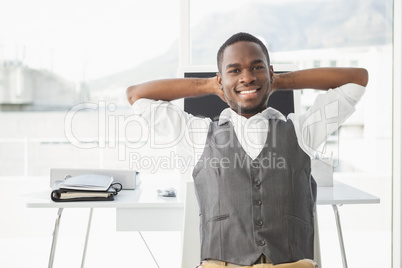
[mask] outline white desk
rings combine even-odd
[[[116,215],[117,231],[179,231],[183,230],[184,198],[183,194],[184,190],[179,180],[159,179],[148,179],[144,178],[139,188],[135,190],[123,190],[116,196],[114,201],[92,202],[53,202],[50,198],[50,190],[34,193],[28,196],[27,207],[32,208],[58,208],[51,251],[49,261],[49,267],[52,267],[57,241],[58,230],[63,209],[66,208],[91,208],[89,217],[87,235],[82,260],[82,268],[85,262],[86,247],[88,240],[93,208],[116,208]],[[338,205],[347,204],[371,204],[380,202],[379,198],[345,184],[334,181],[334,187],[318,187],[317,196],[317,205],[332,205],[335,214],[342,257],[344,267],[347,268],[346,256],[343,244],[342,231],[339,216]],[[156,190],[168,186],[172,186],[179,190],[178,195],[176,198],[158,197]]]
[[[116,196],[114,201],[100,201],[78,202],[53,202],[50,198],[51,190],[33,193],[29,195],[26,204],[28,208],[113,208],[117,209],[116,213],[117,221],[117,231],[178,231],[182,230],[183,221],[184,197],[179,189],[180,185],[179,179],[175,180],[169,179],[165,180],[152,178],[143,180],[140,185],[136,190],[123,190]],[[176,198],[168,197],[161,197],[157,195],[157,188],[173,187],[179,190]]]
[[[331,205],[334,211],[341,253],[343,266],[344,268],[348,268],[347,262],[340,219],[338,205],[351,204],[370,204],[379,203],[380,199],[377,197],[355,188],[345,184],[335,181],[333,187],[318,187],[317,192],[317,205]],[[317,240],[319,241],[318,234],[320,233],[316,232]]]

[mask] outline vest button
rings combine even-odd
[[[261,168],[260,167],[260,162],[258,161],[254,161],[251,163],[251,167],[257,169]]]
[[[256,223],[256,225],[261,226],[263,225],[263,221],[261,220],[257,220]]]
[[[255,202],[254,200],[254,205],[259,206],[261,206],[262,203],[261,200],[256,200]]]
[[[257,242],[258,246],[264,246],[265,244],[265,240],[261,240]]]
[[[256,180],[255,183],[255,187],[260,188],[261,184],[261,181],[260,180]]]

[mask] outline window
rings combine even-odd
[[[48,111],[67,110],[78,103],[103,99],[120,104],[126,104],[124,93],[126,87],[130,84],[161,76],[174,76],[177,63],[177,44],[179,25],[179,1],[130,1],[120,0],[112,2],[70,1],[60,3],[48,0],[30,1],[21,0],[2,2],[2,10],[7,10],[0,19],[0,111]],[[156,71],[155,65],[163,65]],[[170,59],[172,53],[176,56]],[[151,65],[154,72],[150,72]],[[156,56],[159,62],[155,63]]]
[[[8,10],[0,16],[0,119],[2,126],[0,137],[0,157],[12,161],[0,161],[0,176],[48,175],[51,167],[69,166],[77,168],[81,167],[128,168],[127,159],[118,159],[117,146],[110,146],[108,142],[104,147],[98,146],[102,140],[116,139],[116,134],[126,137],[130,133],[118,133],[117,119],[119,115],[130,115],[130,108],[125,95],[126,88],[130,85],[162,77],[176,77],[178,61],[179,11],[179,1],[131,1],[119,0],[111,2],[77,1],[53,1],[47,0],[33,1],[20,0],[2,2],[2,10]],[[80,143],[73,145],[66,138],[66,134],[70,129]],[[68,112],[74,115],[72,120],[66,120]],[[74,112],[73,107],[80,110]],[[105,119],[103,123],[100,114]]]

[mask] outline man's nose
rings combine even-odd
[[[253,83],[256,79],[256,77],[251,70],[247,70],[243,71],[241,76],[240,79],[240,83],[247,84]]]

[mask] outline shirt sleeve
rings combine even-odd
[[[204,148],[210,121],[210,118],[202,118],[196,117],[184,111],[179,107],[170,102],[166,101],[145,99],[138,99],[133,105],[134,115],[138,116],[142,122],[143,137],[146,141],[148,146],[151,150],[167,150],[175,153],[176,161],[190,165],[194,165],[198,159],[194,157],[199,154],[198,152]]]
[[[359,102],[365,91],[365,87],[355,84],[349,83],[337,88],[328,90],[325,94],[318,95],[313,105],[304,113],[300,115],[291,114],[287,117],[293,122],[298,140],[299,146],[311,157],[313,157],[317,151],[318,147],[335,131],[352,115],[355,110],[355,106]]]

